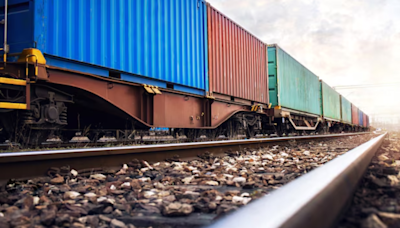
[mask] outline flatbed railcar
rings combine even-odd
[[[257,134],[289,133],[276,113],[286,111],[277,108],[271,96],[271,79],[268,72],[269,52],[268,46],[203,0],[177,1],[106,0],[96,1],[9,0],[0,4],[4,28],[0,30],[0,41],[3,45],[3,60],[0,66],[0,141],[8,140],[29,143],[40,143],[51,137],[69,140],[78,132],[94,140],[107,135],[127,139],[148,134],[149,129],[167,129],[172,136],[185,135],[193,140],[203,135],[213,138],[223,135],[230,137],[241,134],[251,137]],[[301,126],[294,133],[320,131],[318,124],[325,119],[321,111],[320,90],[314,90],[310,96],[303,96],[308,90],[305,86],[296,88],[303,104],[309,103],[308,98],[320,102],[313,104],[312,112],[292,110],[292,126]],[[313,84],[320,86],[318,78]]]
[[[277,127],[279,134],[286,133],[292,133],[302,131],[310,132],[310,131],[322,133],[326,132],[357,131],[361,130],[358,126],[358,117],[357,120],[357,127],[353,125],[351,113],[351,103],[342,99],[343,97],[326,83],[319,79],[319,77],[299,62],[277,44],[268,45],[269,89],[270,102],[274,110],[274,123]]]

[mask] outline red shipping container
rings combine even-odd
[[[249,101],[254,101],[266,104],[269,103],[268,84],[268,74],[267,45],[261,41],[217,10],[209,4],[207,6],[208,28],[208,45],[209,67],[209,79],[211,95],[220,98],[231,99],[231,97],[243,99]]]
[[[354,125],[358,125],[359,123],[359,113],[358,108],[354,105],[352,103],[352,124]]]

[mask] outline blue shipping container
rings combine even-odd
[[[208,90],[207,19],[206,4],[204,0],[37,0],[9,0],[9,7],[8,42],[10,46],[10,53],[19,53],[25,48],[36,47],[44,53],[48,65],[95,74],[107,77],[115,70],[123,80],[160,86],[166,88],[167,82],[175,84],[174,89],[204,95],[204,90]],[[2,20],[4,17],[4,0],[0,4],[2,8]],[[3,43],[3,29],[0,29],[0,42]]]
[[[363,126],[364,122],[363,124],[363,113],[360,109],[359,112],[359,126]]]

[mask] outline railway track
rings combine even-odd
[[[367,133],[350,133],[346,134],[324,135],[273,138],[265,139],[239,140],[214,141],[210,142],[185,143],[135,146],[118,147],[73,149],[60,150],[38,151],[7,153],[0,153],[0,180],[7,180],[13,178],[23,178],[36,176],[45,174],[49,167],[61,167],[67,165],[76,169],[87,169],[103,167],[115,167],[125,163],[133,159],[144,160],[151,162],[161,161],[175,157],[179,157],[181,159],[197,157],[205,152],[216,154],[223,153],[227,151],[236,151],[245,148],[258,148],[261,146],[273,143],[284,143],[293,140],[302,141],[350,136],[366,134]]]
[[[59,226],[65,222],[95,227],[106,224],[116,227],[130,227],[132,223],[137,227],[201,227],[246,204],[253,199],[259,199],[230,216],[225,217],[211,227],[325,227],[337,213],[344,200],[352,191],[357,182],[357,175],[362,175],[363,170],[356,161],[362,160],[364,166],[368,165],[368,158],[383,136],[377,138],[347,153],[362,141],[351,144],[350,135],[355,139],[363,136],[359,134],[347,134],[274,138],[268,139],[238,140],[106,148],[96,148],[32,152],[4,153],[0,155],[0,181],[7,182],[0,193],[0,211],[11,225],[15,216],[8,207],[12,205],[23,208],[33,197],[39,198],[36,204],[27,204],[32,213],[32,223],[40,221],[41,225],[54,225]],[[320,219],[325,210],[315,212],[311,210],[327,204],[331,206],[326,210],[332,210],[326,219]],[[57,217],[72,216],[75,220],[61,221],[51,216],[57,212]],[[342,195],[332,204],[332,193],[339,190]],[[358,174],[354,175],[350,166],[358,167]],[[342,180],[343,175],[348,175],[349,183]],[[326,198],[319,198],[323,189],[330,191],[321,194]],[[232,160],[239,165],[226,165]],[[227,153],[226,157],[219,157],[214,155]],[[328,164],[322,165],[338,156],[341,156]],[[76,194],[74,199],[66,194]],[[316,168],[316,170],[306,175],[302,175]],[[128,201],[129,209],[123,207]],[[271,222],[265,222],[265,218],[270,218]],[[268,197],[261,196],[272,192]],[[343,183],[350,184],[343,188]],[[53,200],[54,204],[45,203]],[[338,170],[345,172],[338,174]],[[315,219],[313,213],[318,214]],[[202,158],[196,161],[196,157]],[[149,162],[138,162],[144,160]]]
[[[375,153],[381,145],[386,134],[384,134],[354,149],[310,173],[301,177],[269,195],[238,211],[208,227],[215,228],[229,227],[233,228],[252,227],[305,227],[310,228],[329,227],[333,227],[339,220],[350,200],[358,184]]]
[[[48,149],[71,148],[103,147],[118,146],[124,146],[158,144],[177,143],[194,142],[217,141],[226,141],[232,139],[222,135],[219,137],[211,139],[206,137],[200,137],[192,141],[186,137],[180,137],[176,138],[170,135],[166,136],[153,136],[140,137],[136,139],[122,140],[118,140],[113,137],[108,138],[104,137],[100,140],[94,141],[90,140],[86,137],[81,137],[80,139],[62,142],[59,139],[46,141],[40,144],[32,145],[21,145],[20,143],[16,143],[7,141],[0,144],[0,151],[14,150],[12,151],[17,152],[20,150],[33,150]],[[253,138],[257,139],[266,138],[274,138],[279,136],[275,134],[272,134],[268,136],[261,135],[257,135]],[[234,138],[235,140],[246,139],[246,135],[238,135]],[[293,137],[296,135],[290,135],[287,137]]]

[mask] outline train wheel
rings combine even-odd
[[[282,137],[283,135],[283,131],[282,124],[278,124],[276,127],[274,126],[276,134],[278,137]]]
[[[18,137],[16,141],[26,146],[39,146],[47,140],[49,136],[51,131],[50,130],[46,130],[30,129],[28,128],[25,132],[21,132],[21,135],[17,136]]]
[[[184,131],[186,136],[189,140],[193,142],[197,140],[198,138],[198,130],[194,129],[185,129],[185,131]]]
[[[226,137],[230,139],[234,139],[235,136],[237,136],[237,134],[234,122],[232,121],[228,121],[226,131]]]
[[[256,127],[252,126],[247,126],[246,135],[246,136],[248,139],[256,137],[255,136],[256,132],[254,128]]]

